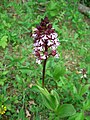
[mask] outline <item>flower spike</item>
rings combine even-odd
[[[40,25],[38,25],[35,29],[33,34],[32,35],[33,39],[34,37],[34,53],[37,59],[36,60],[36,61],[39,65],[43,59],[44,60],[51,56],[53,56],[57,58],[58,55],[56,50],[59,45],[60,45],[59,41],[57,37],[58,37],[58,35],[55,31],[53,27],[52,29],[52,24],[49,22],[48,17],[43,18],[45,19],[41,19]]]

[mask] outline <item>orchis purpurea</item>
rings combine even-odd
[[[42,85],[44,88],[44,84],[45,68],[47,59],[51,56],[53,56],[57,58],[59,57],[59,56],[56,50],[59,45],[60,45],[59,41],[57,37],[58,37],[58,34],[56,33],[54,28],[52,28],[52,24],[49,23],[48,17],[43,18],[45,19],[41,19],[41,21],[40,25],[38,25],[34,30],[34,34],[33,32],[32,36],[34,39],[34,53],[36,57],[36,63],[40,64],[42,61],[43,60],[44,60],[43,67],[43,76]]]

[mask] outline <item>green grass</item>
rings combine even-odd
[[[45,85],[48,91],[55,90],[59,94],[60,100],[60,104],[68,103],[73,105],[76,110],[76,118],[82,117],[77,120],[89,120],[89,116],[90,110],[90,103],[87,102],[90,98],[90,92],[89,87],[85,88],[85,92],[79,94],[79,90],[90,84],[90,28],[89,19],[85,17],[80,13],[79,13],[76,6],[71,3],[69,7],[64,0],[55,2],[56,4],[48,2],[45,6],[42,4],[46,3],[46,0],[35,2],[35,0],[30,2],[24,2],[22,5],[22,2],[17,3],[16,1],[12,1],[8,2],[7,0],[0,2],[0,41],[0,56],[0,111],[2,106],[2,105],[6,106],[5,114],[1,115],[0,113],[0,120],[27,120],[31,117],[31,120],[53,120],[53,112],[45,107],[42,100],[40,93],[38,93],[36,88],[32,87],[37,84],[41,85],[42,77],[42,65],[38,65],[35,61],[35,57],[33,54],[33,40],[31,36],[32,30],[40,21],[41,18],[48,16],[56,31],[58,35],[60,42],[60,46],[58,49],[60,55],[59,59],[50,58],[47,64],[46,70]],[[82,69],[86,69],[87,79],[81,79],[82,74],[78,73]],[[69,117],[66,117],[65,120],[69,120]],[[84,109],[85,105],[88,107]],[[44,7],[44,13],[42,11]],[[3,36],[5,38],[2,40]],[[83,114],[84,111],[84,116]]]

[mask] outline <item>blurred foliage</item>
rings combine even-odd
[[[90,7],[90,0],[80,0],[81,3],[86,5],[86,6]]]

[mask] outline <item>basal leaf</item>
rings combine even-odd
[[[74,115],[76,112],[76,111],[73,106],[72,104],[64,104],[60,106],[59,106],[56,112],[57,115],[61,117],[59,118],[62,118]]]
[[[84,120],[84,113],[82,112],[80,113],[79,113],[75,119],[76,120]]]

